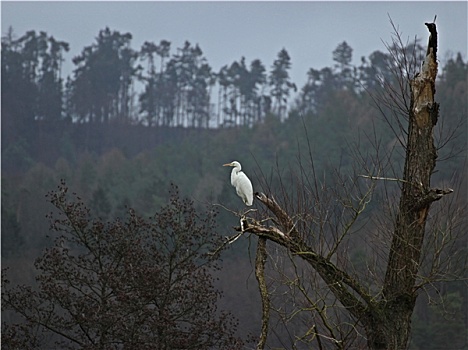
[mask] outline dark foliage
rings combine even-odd
[[[92,217],[92,213],[76,195],[69,196],[67,187],[63,182],[57,190],[48,194],[48,198],[58,212],[49,215],[51,231],[57,233],[54,243],[36,262],[38,288],[23,285],[11,287],[3,276],[2,307],[20,316],[26,322],[12,325],[2,324],[2,346],[7,349],[56,347],[62,349],[229,349],[238,348],[241,343],[235,336],[237,325],[231,314],[216,310],[217,302],[221,295],[214,287],[212,273],[220,268],[216,257],[210,254],[220,243],[220,236],[216,235],[215,212],[197,213],[191,201],[181,199],[176,186],[172,187],[169,203],[147,221],[130,209],[125,220],[106,222]]]

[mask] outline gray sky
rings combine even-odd
[[[425,44],[429,34],[423,22],[431,22],[436,14],[439,37],[439,57],[443,62],[446,52],[461,52],[465,60],[467,56],[467,1],[447,2],[418,1],[414,2],[383,2],[351,1],[347,2],[283,1],[239,1],[227,2],[193,1],[186,2],[174,1],[117,1],[84,1],[80,2],[64,1],[43,2],[1,1],[1,20],[2,36],[11,25],[19,37],[29,30],[44,31],[58,39],[69,43],[72,49],[65,57],[64,74],[68,75],[74,67],[70,59],[79,54],[84,47],[92,44],[99,31],[107,26],[122,33],[129,32],[133,35],[132,47],[139,50],[144,40],[158,43],[163,39],[171,42],[171,54],[187,40],[194,45],[198,43],[213,70],[217,72],[221,67],[245,56],[247,64],[258,57],[269,70],[279,51],[285,47],[291,57],[292,67],[290,72],[292,80],[301,88],[305,82],[309,68],[320,69],[333,64],[332,52],[340,42],[345,41],[353,48],[353,63],[359,65],[361,56],[367,56],[375,50],[386,51],[382,42],[391,42],[392,32],[389,16],[398,27],[404,38],[412,41],[416,35]]]

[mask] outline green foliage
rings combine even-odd
[[[8,138],[14,139],[33,132],[33,124],[35,120],[57,120],[61,118],[62,108],[62,81],[60,72],[63,52],[70,50],[68,43],[58,41],[44,32],[38,34],[34,31],[29,31],[18,39],[14,39],[14,31],[10,28],[8,34],[2,38],[2,127],[4,122],[8,125],[9,133]]]
[[[84,48],[81,54],[72,60],[77,67],[74,72],[75,77],[71,85],[71,100],[75,111],[81,121],[107,123],[113,117],[118,120],[127,120],[129,116],[129,91],[132,79],[137,73],[139,69],[135,65],[137,54],[129,47],[132,37],[130,33],[122,34],[107,28],[100,31],[95,44]]]
[[[271,87],[271,95],[274,99],[275,102],[273,111],[282,118],[285,117],[285,109],[287,104],[287,100],[291,89],[296,90],[296,85],[290,81],[289,72],[288,72],[291,67],[291,59],[286,49],[282,49],[278,54],[277,59],[274,61],[272,70],[269,76],[269,83]]]

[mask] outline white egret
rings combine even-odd
[[[237,195],[240,197],[247,206],[251,206],[253,202],[253,188],[251,182],[244,172],[241,171],[241,164],[236,161],[230,162],[232,163],[223,164],[223,166],[229,166],[233,167],[231,174],[231,182],[232,186],[236,188]]]

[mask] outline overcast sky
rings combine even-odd
[[[279,51],[284,47],[291,57],[292,67],[290,72],[292,80],[300,87],[305,83],[309,68],[320,69],[333,64],[332,52],[340,42],[346,41],[353,49],[353,63],[359,65],[361,56],[367,56],[376,50],[386,51],[382,42],[391,42],[392,34],[389,15],[406,39],[413,40],[416,35],[425,45],[429,34],[423,22],[431,22],[436,14],[439,37],[439,57],[442,61],[447,52],[461,52],[466,61],[467,55],[467,1],[449,2],[367,2],[263,1],[258,2],[242,1],[225,2],[195,1],[184,2],[176,1],[118,1],[95,1],[74,2],[70,1],[34,2],[1,1],[1,20],[2,36],[11,25],[18,37],[29,30],[44,31],[55,38],[70,43],[70,53],[66,54],[65,75],[69,75],[73,67],[70,59],[79,54],[83,48],[93,43],[99,31],[107,26],[122,33],[130,32],[133,36],[132,47],[139,50],[144,40],[158,43],[163,39],[172,42],[171,54],[187,40],[194,45],[198,43],[213,70],[217,72],[221,67],[245,56],[247,64],[258,57],[269,70]]]

